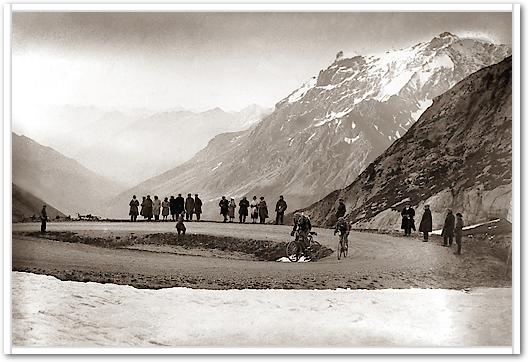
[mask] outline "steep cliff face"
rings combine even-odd
[[[511,206],[512,150],[512,73],[511,56],[499,63],[477,71],[437,98],[405,135],[390,146],[386,151],[367,167],[350,186],[336,191],[305,209],[317,225],[330,225],[334,223],[336,202],[339,198],[345,199],[349,218],[359,228],[398,229],[400,225],[399,211],[407,202],[417,209],[417,224],[421,218],[423,205],[429,204],[433,213],[433,224],[436,229],[443,224],[445,210],[449,208],[462,213],[467,223],[474,223],[496,217],[507,218]]]
[[[248,131],[226,141],[223,147],[207,147],[195,158],[183,165],[130,189],[113,201],[113,205],[124,205],[131,194],[147,194],[170,195],[176,192],[197,192],[203,194],[205,200],[216,200],[222,195],[234,197],[262,195],[274,201],[280,194],[284,195],[291,209],[301,207],[322,198],[333,190],[342,188],[354,181],[361,171],[394,141],[401,137],[431,103],[434,97],[446,91],[464,77],[485,66],[498,62],[510,53],[510,48],[471,39],[461,39],[449,33],[444,33],[427,42],[403,49],[376,55],[340,58],[277,104],[274,112]],[[204,211],[207,215],[210,208],[205,204]],[[216,152],[219,148],[230,152]]]

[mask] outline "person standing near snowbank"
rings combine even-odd
[[[457,213],[456,216],[456,222],[454,231],[455,235],[455,239],[457,246],[457,251],[453,254],[461,255],[462,233],[464,225],[464,224],[461,213]]]
[[[448,209],[443,228],[442,233],[443,238],[444,242],[443,241],[443,246],[447,247],[452,245],[454,233],[455,223],[455,218],[451,209]]]
[[[423,233],[424,238],[423,242],[428,242],[428,238],[429,234],[432,230],[432,216],[429,205],[425,205],[424,208],[424,213],[421,220],[419,228],[419,231]]]
[[[266,202],[264,199],[263,195],[260,199],[261,200],[258,205],[258,212],[260,219],[260,223],[263,224],[265,223],[265,219],[269,217],[268,212],[268,210]]]
[[[414,221],[415,211],[410,205],[406,205],[404,209],[403,209],[401,213],[402,219],[401,227],[404,231],[404,235],[406,236],[410,236],[411,234],[411,229],[415,230]]]

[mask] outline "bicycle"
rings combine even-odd
[[[288,259],[292,262],[298,262],[303,255],[303,249],[300,244],[299,236],[299,232],[297,231],[295,240],[289,242],[286,246],[286,255]],[[308,244],[307,248],[311,255],[313,260],[314,253],[321,247],[320,243],[313,239],[313,236],[318,234],[315,232],[309,232],[306,238],[306,244]],[[309,255],[304,255],[305,257],[309,257]]]
[[[339,261],[341,259],[341,255],[343,255],[344,258],[346,258],[348,253],[348,243],[347,236],[348,238],[348,233],[339,236],[339,239],[337,249],[337,257]]]

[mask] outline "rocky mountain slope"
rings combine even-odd
[[[56,216],[62,217],[66,216],[64,214],[39,198],[15,185],[16,184],[12,184],[12,216],[14,222],[21,221],[31,218],[33,216],[39,217],[43,205],[46,204],[47,214],[49,219],[55,219]]]
[[[447,207],[463,214],[467,225],[495,218],[507,218],[511,208],[512,148],[512,69],[511,56],[499,63],[477,71],[440,96],[434,99],[433,103],[403,137],[394,142],[386,151],[367,167],[351,185],[333,192],[318,202],[305,209],[316,224],[329,226],[335,223],[335,210],[337,199],[343,198],[349,212],[349,219],[359,228],[388,229],[400,229],[400,211],[407,202],[417,209],[417,227],[425,204],[430,204],[435,229],[442,227]]]
[[[260,120],[272,111],[257,105],[251,105],[238,112],[228,112],[217,108],[202,112],[195,112],[177,109],[160,112],[145,109],[119,110],[105,110],[95,107],[75,107],[71,106],[46,108],[39,112],[28,112],[14,116],[14,130],[54,149],[67,156],[75,159],[84,166],[106,177],[124,184],[129,187],[187,161],[201,149],[215,136],[220,133],[244,130]],[[101,157],[105,157],[105,162],[101,162]]]
[[[430,41],[399,50],[376,55],[337,58],[329,67],[278,103],[273,113],[247,132],[231,136],[222,135],[187,163],[157,177],[150,179],[127,191],[114,201],[114,206],[126,204],[131,194],[148,194],[169,195],[179,192],[197,192],[203,194],[205,200],[216,200],[222,195],[239,198],[244,195],[263,195],[273,202],[282,193],[292,209],[304,206],[322,198],[331,191],[349,185],[368,164],[384,151],[392,142],[401,137],[427,107],[433,98],[446,91],[464,77],[485,66],[498,62],[511,52],[507,46],[488,43],[472,39],[462,39],[445,32]],[[205,207],[205,216],[218,214],[214,203],[214,212]],[[220,138],[226,141],[222,147],[218,145]],[[124,212],[121,206],[121,210],[113,209],[116,214]]]
[[[74,160],[65,156],[53,149],[42,145],[26,137],[12,133],[12,143],[13,183],[40,199],[44,200],[63,212],[74,216],[78,213],[84,214],[89,213],[104,216],[104,205],[122,190],[123,186],[107,179],[87,169]]]

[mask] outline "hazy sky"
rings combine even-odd
[[[345,55],[364,54],[400,48],[430,39],[442,32],[449,31],[460,36],[478,36],[511,45],[511,13],[348,13],[13,13],[13,104],[15,113],[23,108],[44,104],[92,105],[110,107],[145,107],[151,109],[182,107],[192,109],[204,109],[218,106],[228,110],[236,110],[252,103],[271,106],[331,63],[338,51],[343,50]]]

